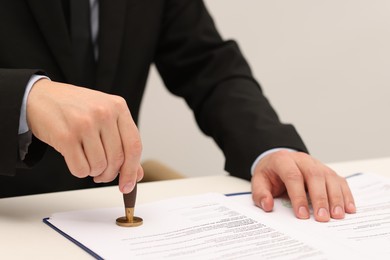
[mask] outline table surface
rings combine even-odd
[[[44,194],[0,199],[0,255],[7,259],[56,259],[67,259],[71,257],[77,259],[91,259],[91,256],[42,222],[42,218],[49,217],[52,213],[59,212],[92,208],[123,207],[123,199],[117,187],[107,187],[91,189]],[[145,183],[140,183],[138,187],[137,204],[143,203],[176,196],[192,195],[210,192],[228,193],[250,191],[250,183],[234,177],[219,175],[221,176],[211,176]],[[390,157],[383,158],[335,163],[327,164],[342,176],[346,176],[358,172],[363,172],[379,174],[390,178]]]

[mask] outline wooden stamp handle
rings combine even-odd
[[[134,208],[136,199],[137,191],[137,184],[136,184],[131,192],[127,194],[123,194],[123,196],[125,208]]]

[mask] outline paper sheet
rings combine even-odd
[[[266,213],[254,206],[249,195],[227,197],[223,195],[213,193],[187,197],[181,197],[137,206],[136,214],[144,219],[144,225],[134,228],[116,227],[115,218],[124,215],[123,208],[100,209],[83,211],[56,213],[48,221],[84,245],[101,257],[107,259],[252,259],[339,259],[344,256],[350,259],[364,259],[376,257],[380,258],[390,254],[388,247],[390,230],[390,185],[387,179],[378,179],[367,173],[348,179],[357,201],[358,214],[349,215],[343,220],[333,220],[328,223],[320,223],[313,220],[299,220],[294,217],[288,201],[281,199],[276,201],[274,213]]]

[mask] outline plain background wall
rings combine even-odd
[[[325,162],[331,162],[390,156],[390,122],[388,113],[390,109],[390,1],[386,0],[232,0],[205,0],[207,5],[223,37],[237,41],[250,64],[256,79],[260,82],[265,93],[277,111],[282,121],[293,123],[300,133],[313,156]],[[195,123],[192,113],[182,100],[167,92],[154,68],[152,68],[145,98],[141,111],[140,128],[144,146],[143,159],[158,159],[189,176],[224,174],[224,157],[212,140],[202,134]]]

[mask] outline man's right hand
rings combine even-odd
[[[47,79],[41,79],[34,84],[27,101],[27,122],[33,134],[39,139],[56,149],[64,158],[71,173],[75,176],[80,178],[92,176],[95,182],[109,182],[115,179],[120,171],[119,182],[119,188],[121,192],[128,193],[132,190],[136,182],[143,178],[143,172],[140,162],[142,147],[140,136],[125,100],[121,97],[89,89],[51,81]]]

